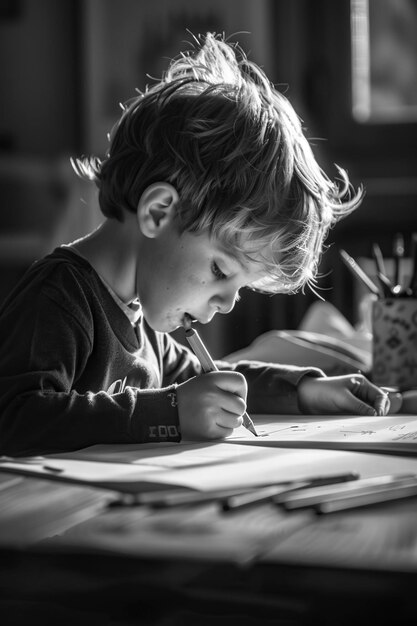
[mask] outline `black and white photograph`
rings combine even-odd
[[[414,626],[417,622],[417,214],[417,0],[0,0],[0,626]]]

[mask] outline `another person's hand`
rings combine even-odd
[[[238,427],[242,424],[242,416],[246,409],[247,384],[243,375],[237,372],[225,371],[214,371],[191,379],[177,386],[177,395],[179,419],[182,438],[191,440],[214,439],[227,437]]]
[[[306,376],[298,384],[298,392],[299,408],[303,413],[312,414],[355,414],[367,416],[385,415],[389,412],[390,405],[388,394],[360,374],[317,378]]]

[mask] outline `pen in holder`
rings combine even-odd
[[[388,386],[397,387],[400,391],[417,387],[417,299],[410,297],[395,297],[391,298],[380,298],[372,303],[373,364],[372,369],[372,381],[379,386]]]

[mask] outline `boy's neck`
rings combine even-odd
[[[138,243],[135,236],[136,231],[133,227],[128,216],[125,222],[121,223],[114,219],[106,219],[96,230],[71,244],[92,266],[123,302],[128,304],[136,299],[136,254]]]

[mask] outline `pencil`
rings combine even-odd
[[[380,291],[377,286],[368,276],[357,263],[345,250],[341,249],[339,252],[342,259],[346,265],[360,281],[366,286],[369,291],[378,296],[380,296]]]
[[[142,494],[140,500],[141,504],[145,504],[154,508],[170,508],[215,502],[222,501],[230,496],[245,493],[246,493],[254,488],[247,487],[245,488],[237,488],[221,489],[205,491],[195,491],[187,490],[167,493],[163,494],[154,493]]]
[[[287,510],[292,510],[316,507],[327,501],[333,501],[345,499],[350,497],[379,492],[399,486],[410,481],[414,484],[416,483],[416,475],[412,474],[393,474],[361,479],[353,482],[348,482],[341,485],[331,485],[320,487],[305,488],[297,492],[291,493],[281,499],[279,498],[273,499],[276,503],[282,505]]]
[[[400,266],[401,260],[404,256],[404,239],[402,233],[396,233],[393,244],[394,269],[394,286],[400,285]]]
[[[199,360],[203,370],[206,373],[214,371],[219,371],[217,367],[208,351],[196,330],[191,327],[185,329],[185,332],[187,341],[195,354]],[[247,430],[256,436],[259,436],[252,421],[246,411],[243,415],[243,424]]]
[[[120,507],[126,507],[147,506],[155,509],[170,508],[216,502],[230,496],[246,492],[254,488],[249,487],[245,488],[236,488],[220,489],[205,491],[198,491],[188,488],[183,488],[165,489],[154,491],[150,491],[134,494],[124,494],[119,498],[109,504],[109,508]]]
[[[374,243],[372,247],[372,251],[376,266],[376,271],[379,283],[384,297],[388,298],[392,296],[392,290],[393,286],[391,282],[387,276],[385,265],[382,253],[380,248],[378,244]]]
[[[286,483],[274,485],[271,485],[239,494],[235,493],[225,497],[222,502],[222,509],[226,512],[239,510],[246,507],[265,502],[272,501],[274,497],[292,492],[293,491],[310,485],[308,480],[291,483]]]
[[[393,487],[388,487],[383,490],[366,493],[361,493],[349,496],[345,498],[340,498],[336,500],[331,500],[320,503],[313,508],[318,514],[325,514],[378,504],[417,496],[417,482],[415,481],[404,482]]]
[[[383,292],[384,296],[384,297],[389,298],[396,294],[394,294],[394,291],[393,286],[391,282],[386,275],[382,273],[379,271],[377,271],[377,276],[381,285],[381,288]]]
[[[303,489],[358,480],[360,475],[355,472],[344,473],[326,476],[315,476],[308,478],[294,481],[290,483],[279,483],[263,487],[240,494],[232,494],[223,501],[223,511],[230,511],[237,510],[251,505],[269,501],[276,503],[275,499],[283,498],[288,494]]]
[[[387,276],[385,265],[381,249],[378,243],[373,243],[372,250],[373,255],[375,262],[377,271],[384,275],[385,276]]]

